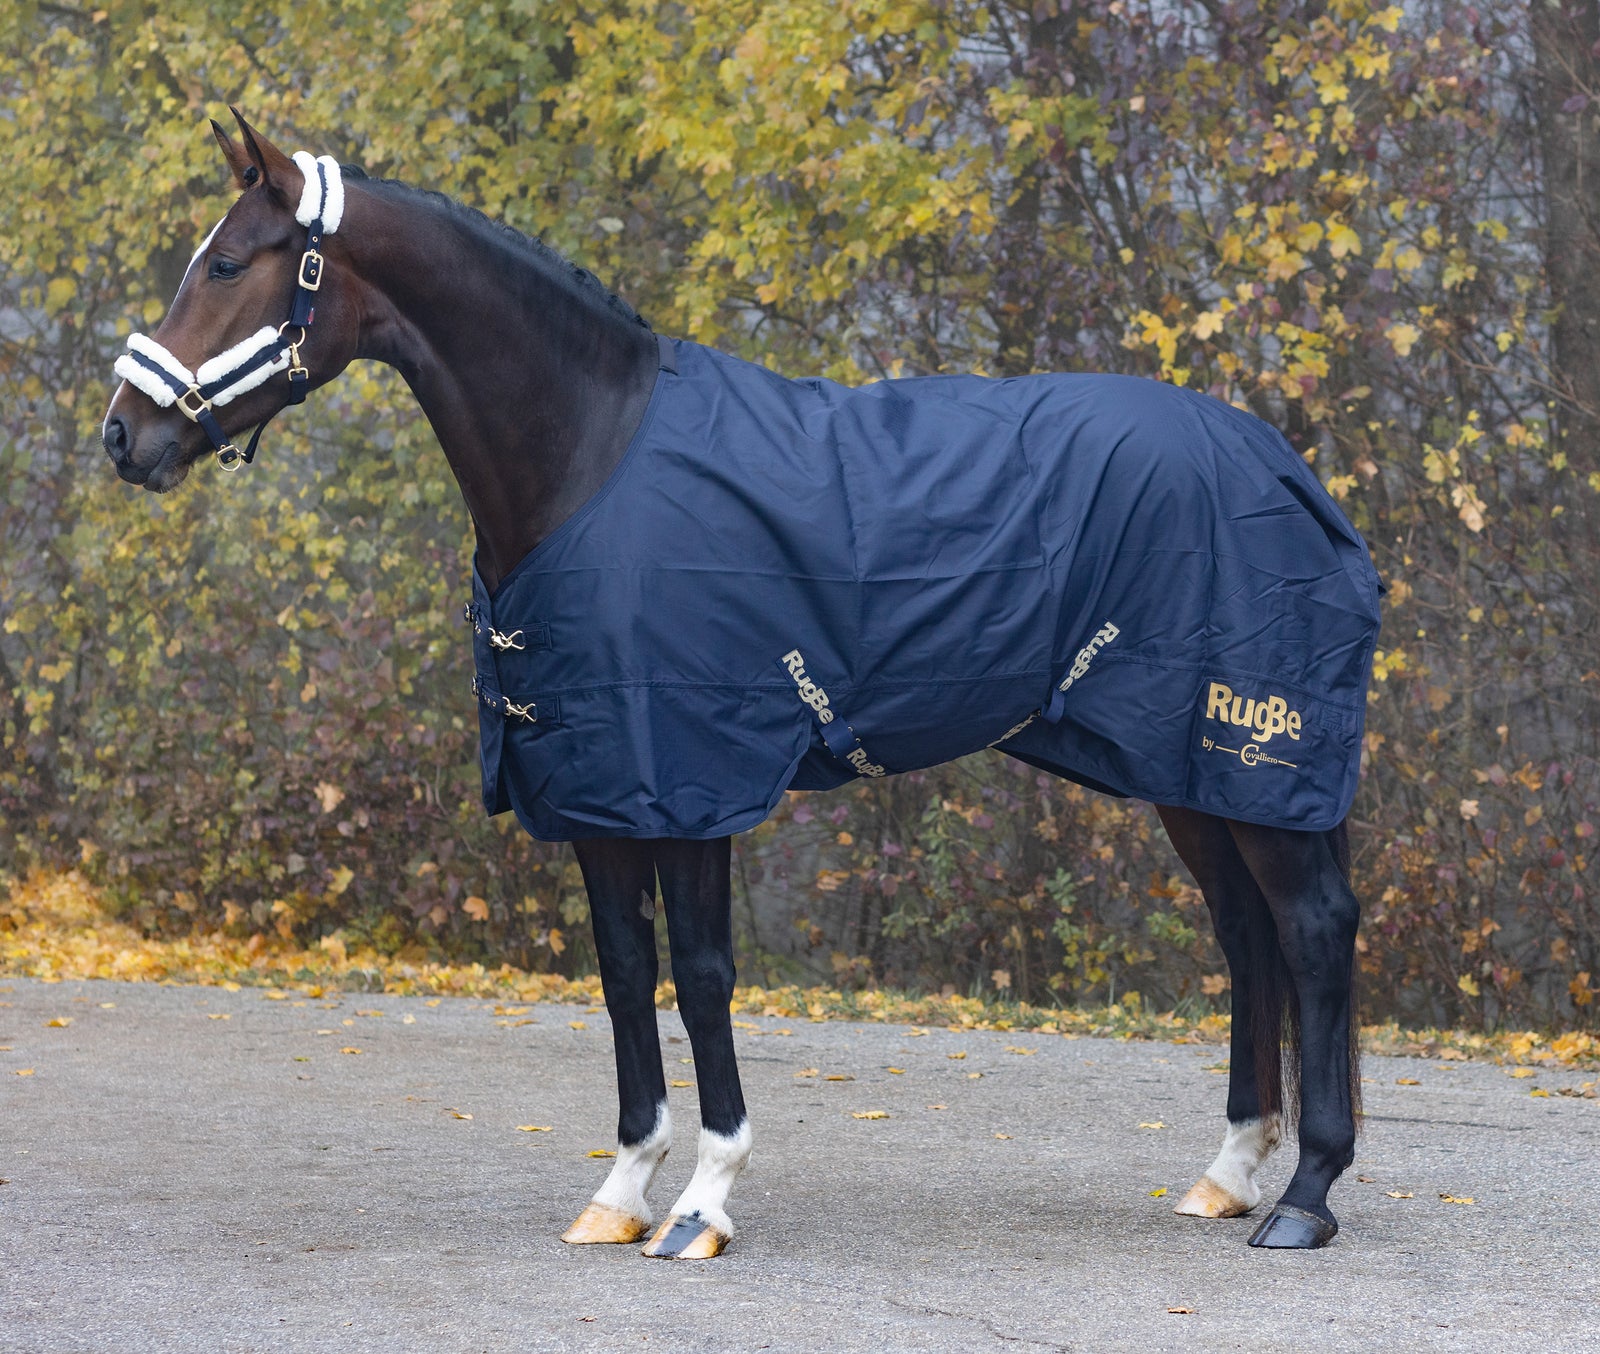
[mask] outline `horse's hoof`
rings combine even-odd
[[[579,1217],[562,1235],[562,1241],[573,1245],[611,1243],[630,1244],[638,1241],[649,1232],[649,1221],[610,1205],[591,1202]]]
[[[1237,1217],[1249,1212],[1254,1204],[1239,1198],[1207,1176],[1202,1177],[1175,1208],[1175,1214],[1216,1219]]]
[[[647,1257],[677,1259],[708,1259],[719,1255],[725,1248],[730,1238],[727,1233],[695,1216],[672,1215],[664,1222],[641,1252]]]
[[[1248,1244],[1253,1247],[1287,1249],[1315,1249],[1327,1245],[1338,1232],[1337,1224],[1312,1212],[1279,1202],[1251,1235]]]

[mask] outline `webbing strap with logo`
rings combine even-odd
[[[814,713],[825,745],[831,754],[848,764],[858,775],[871,778],[883,777],[888,774],[886,768],[870,759],[859,737],[847,722],[836,714],[825,690],[806,674],[803,655],[795,648],[776,661],[795,683],[798,696]]]

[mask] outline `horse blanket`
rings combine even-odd
[[[786,792],[928,767],[990,746],[1089,787],[1251,822],[1305,830],[1333,828],[1347,813],[1357,781],[1367,681],[1379,624],[1379,585],[1365,544],[1300,456],[1269,425],[1220,401],[1152,380],[1098,375],[908,378],[850,388],[822,379],[790,379],[691,342],[665,340],[655,391],[626,454],[605,486],[488,592],[474,570],[472,605],[484,802],[490,814],[511,809],[534,837],[718,837],[755,827]]]

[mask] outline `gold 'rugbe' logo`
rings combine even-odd
[[[1289,707],[1286,699],[1275,694],[1260,698],[1248,698],[1238,695],[1226,684],[1214,681],[1210,685],[1205,716],[1233,726],[1250,729],[1257,743],[1266,743],[1279,733],[1286,733],[1293,741],[1300,741],[1303,715]]]

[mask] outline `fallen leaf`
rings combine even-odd
[[[615,1158],[616,1152],[612,1150],[604,1149],[592,1149],[586,1154],[591,1158]]]
[[[948,1053],[947,1058],[951,1060],[963,1060],[969,1055],[964,1051]]]
[[[1460,1197],[1445,1193],[1441,1193],[1439,1197],[1441,1201],[1452,1204],[1465,1205],[1475,1204],[1475,1198],[1468,1196]]]
[[[1421,1085],[1420,1080],[1413,1078],[1403,1078],[1397,1078],[1395,1084],[1399,1085],[1412,1086]]]
[[[1194,1314],[1196,1309],[1190,1307],[1176,1306],[1169,1306],[1166,1311],[1170,1314]]]
[[[470,1121],[475,1117],[470,1113],[465,1113],[451,1108],[448,1112],[454,1119]]]
[[[416,1017],[411,1014],[407,1014],[402,1017],[402,1023],[407,1025],[415,1023]]]
[[[1358,1182],[1365,1183],[1375,1183],[1375,1178],[1362,1175],[1358,1175],[1356,1178]]]
[[[985,1075],[981,1072],[975,1072],[967,1073],[967,1079],[980,1079]]]
[[[56,1028],[64,1028],[73,1023],[74,1017],[66,1016],[68,1017],[57,1017],[44,1022],[45,1027]]]
[[[331,1029],[318,1029],[315,1033],[319,1036],[330,1036],[335,1032]]]
[[[99,1005],[100,1009],[104,1009],[108,1010],[116,1008],[116,1002],[101,1002]],[[232,985],[234,990],[238,990],[237,985]]]
[[[693,1082],[689,1080],[679,1079],[674,1079],[668,1082],[670,1087],[679,1088],[687,1088],[693,1086]]]
[[[849,1074],[828,1074],[822,1079],[832,1082],[846,1082],[855,1080],[854,1076]]]
[[[939,1103],[933,1103],[926,1106],[927,1109],[936,1111],[940,1110],[944,1110],[948,1108],[947,1104]]]
[[[1004,1051],[1011,1054],[1022,1056],[1031,1056],[1037,1053],[1037,1048],[1029,1048],[1018,1046],[1006,1046]]]
[[[297,1055],[292,1059],[297,1062],[308,1062],[313,1060],[309,1056]]]
[[[490,909],[487,901],[476,895],[471,895],[462,903],[462,910],[471,917],[480,922],[486,922],[490,914]]]
[[[366,1009],[364,1010],[358,1009],[355,1014],[359,1017],[363,1017],[376,1018],[381,1017],[385,1014],[381,1010],[375,1009]]]
[[[905,1069],[894,1067],[890,1067],[886,1069],[890,1074],[897,1075],[904,1075]]]
[[[231,1020],[231,1013],[208,1013],[207,1018],[211,1020]]]
[[[21,1077],[33,1076],[36,1070],[32,1068],[17,1069],[14,1074]]]
[[[281,991],[268,991],[263,994],[263,1000],[278,1001],[289,1000],[289,994]]]
[[[1140,1129],[1153,1130],[1158,1130],[1165,1129],[1169,1126],[1162,1121],[1154,1121],[1152,1122],[1141,1122],[1137,1125]]]
[[[869,1110],[865,1111],[852,1112],[852,1118],[859,1120],[875,1120],[886,1119],[890,1117],[888,1112],[881,1110]]]
[[[1515,1079],[1523,1079],[1533,1077],[1537,1075],[1536,1069],[1529,1067],[1516,1067],[1509,1072],[1510,1076]]]
[[[546,1132],[553,1131],[553,1126],[544,1126],[531,1124],[517,1125],[517,1131],[528,1132]]]
[[[569,1022],[569,1027],[574,1030],[585,1030],[587,1026],[586,1022],[575,1020]]]
[[[1537,1088],[1529,1091],[1530,1097],[1541,1098],[1546,1098],[1550,1095],[1549,1091],[1541,1088]]]
[[[1154,1198],[1160,1198],[1166,1195],[1168,1191],[1166,1187],[1160,1187],[1149,1191],[1149,1197]]]
[[[1013,1135],[998,1132],[994,1134],[994,1138],[1001,1140],[1013,1140]]]
[[[493,1014],[497,1016],[519,1016],[526,1015],[532,1008],[526,1005],[520,1006],[498,1005],[493,1008]]]
[[[926,1029],[914,1027],[907,1032],[906,1037],[926,1037],[930,1032]]]
[[[434,998],[427,1000],[424,1004],[428,1007],[433,1008],[437,1007],[441,1004],[442,998]]]
[[[1413,1192],[1388,1191],[1385,1196],[1395,1199],[1410,1199],[1415,1197]]]
[[[343,1054],[358,1055],[363,1053],[362,1048],[351,1046],[341,1047],[340,1052]]]
[[[796,1079],[807,1078],[813,1078],[819,1075],[819,1069],[815,1068],[805,1068],[793,1074]],[[683,1062],[689,1060],[679,1060]]]

